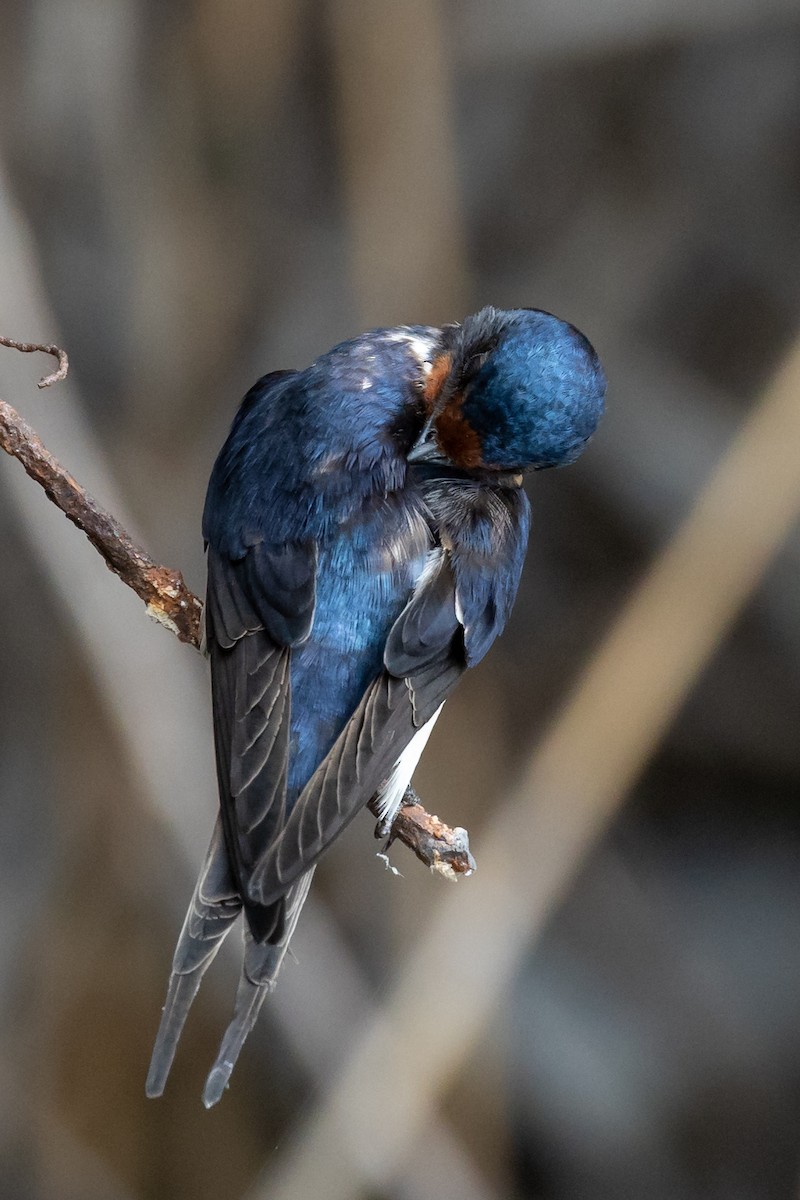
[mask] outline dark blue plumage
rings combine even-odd
[[[606,383],[598,359],[586,338],[575,328],[544,312],[526,310],[510,316],[499,343],[477,372],[468,389],[461,411],[480,439],[484,463],[504,467],[523,465],[537,468],[566,465],[576,459],[596,427],[602,408]]]
[[[443,701],[466,668],[479,662],[505,625],[517,590],[528,535],[529,511],[521,471],[572,462],[594,430],[601,413],[605,384],[597,358],[587,340],[570,326],[536,310],[484,310],[459,325],[373,331],[330,350],[303,372],[279,372],[263,377],[246,396],[211,475],[203,521],[208,553],[207,643],[210,662],[221,815],[174,956],[173,973],[148,1080],[148,1094],[162,1092],[186,1014],[219,943],[243,908],[245,919],[245,958],[234,1016],[206,1086],[205,1103],[218,1100],[264,997],[274,984],[321,852],[374,796],[386,823],[392,819]]]

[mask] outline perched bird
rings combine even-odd
[[[525,470],[565,465],[577,459],[604,410],[605,379],[596,353],[579,330],[547,313],[532,309],[502,311],[489,307],[457,324],[439,328],[412,326],[372,331],[333,348],[304,370],[275,372],[260,379],[245,397],[211,475],[203,520],[208,562],[206,645],[210,657],[220,813],[179,939],[147,1084],[151,1097],[162,1093],[186,1016],[206,969],[235,920],[244,909],[244,959],[234,1014],[203,1092],[207,1107],[217,1102],[287,951],[319,857],[354,816],[376,796],[382,821],[390,824],[448,694],[466,669],[478,663],[505,626],[517,589],[529,531],[529,503],[521,486]]]

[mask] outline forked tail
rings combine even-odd
[[[242,909],[242,902],[230,872],[222,828],[218,820],[176,947],[166,999],[146,1081],[146,1094],[151,1098],[163,1093],[185,1021],[205,973]],[[248,1034],[252,1028],[265,997],[272,990],[311,882],[313,868],[292,886],[286,896],[285,923],[279,944],[258,944],[244,922],[245,952],[233,1018],[223,1038],[217,1058],[208,1076],[203,1095],[203,1103],[209,1108],[220,1100]]]

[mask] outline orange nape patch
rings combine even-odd
[[[462,411],[464,396],[462,392],[455,394],[452,400],[436,419],[437,441],[441,449],[455,466],[464,469],[473,469],[482,465],[482,449],[478,435],[465,418]]]
[[[426,379],[423,391],[423,398],[428,414],[432,411],[447,377],[452,369],[453,361],[452,353],[445,353],[436,358]]]

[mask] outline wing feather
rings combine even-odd
[[[273,547],[258,541],[239,559],[208,548],[207,640],[211,661],[213,713],[222,824],[233,873],[245,902],[248,919],[257,937],[280,937],[284,926],[284,902],[281,897],[258,913],[247,900],[251,870],[285,823],[291,712],[291,646],[307,637],[313,618],[316,554],[313,546],[296,543]]]
[[[319,857],[336,836],[385,784],[401,755],[421,727],[433,715],[466,667],[461,627],[456,616],[455,581],[447,556],[442,554],[437,569],[413,598],[392,628],[386,647],[387,666],[370,686],[330,752],[302,792],[282,831],[252,872],[249,898],[262,905],[274,903]]]
[[[421,728],[434,716],[468,665],[480,659],[503,628],[517,588],[528,531],[528,509],[525,494],[475,486],[444,497],[451,503],[433,506],[441,539],[439,555],[431,560],[415,592],[387,636],[383,671],[372,683],[331,750],[304,789],[279,834],[252,870],[249,898],[264,906],[275,902],[314,864],[327,846],[386,783],[404,751]]]

